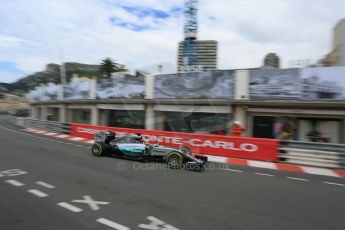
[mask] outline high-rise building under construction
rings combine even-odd
[[[197,9],[198,0],[186,0],[185,3],[184,16],[185,14],[184,37],[184,41],[179,42],[178,49],[178,61],[177,59],[178,72],[210,71],[217,69],[217,41],[209,40],[198,40],[197,37],[198,30],[197,15],[198,10]]]
[[[218,45],[217,41],[211,40],[197,40],[195,45],[197,64],[196,66],[186,65],[185,65],[184,61],[184,41],[179,42],[178,49],[178,67],[179,67],[178,71],[181,72],[203,71],[210,71],[217,70],[217,45]],[[189,69],[186,66],[190,66]]]

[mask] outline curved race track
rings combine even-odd
[[[0,226],[1,230],[38,229],[117,229],[121,230],[132,229],[189,229],[220,229],[229,230],[252,229],[275,230],[279,229],[328,230],[345,228],[345,187],[338,184],[344,184],[344,179],[291,173],[261,169],[235,167],[227,168],[223,165],[211,164],[209,169],[202,173],[167,170],[163,164],[155,163],[143,163],[106,157],[100,158],[92,157],[88,144],[78,144],[28,133],[9,123],[8,117],[1,117],[0,124]]]

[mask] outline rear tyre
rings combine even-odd
[[[176,153],[170,153],[167,158],[167,164],[170,169],[180,169],[182,165],[183,161],[183,157],[180,154]]]
[[[91,150],[94,156],[100,157],[100,156],[104,155],[106,147],[104,143],[96,143],[92,146]]]

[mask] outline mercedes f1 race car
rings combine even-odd
[[[93,155],[97,156],[101,156],[105,155],[119,157],[129,159],[133,159],[145,161],[158,161],[167,163],[167,166],[172,169],[177,169],[184,168],[189,170],[198,171],[203,171],[207,162],[207,157],[203,156],[194,156],[181,150],[169,147],[162,146],[158,144],[149,144],[145,142],[140,134],[134,135],[127,135],[117,138],[114,137],[116,136],[115,132],[105,131],[96,133],[94,139],[95,142],[91,148]]]

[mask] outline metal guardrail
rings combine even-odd
[[[329,168],[338,168],[345,169],[345,145],[339,144],[322,143],[310,142],[286,141],[280,141],[280,160],[288,163],[305,165]]]
[[[47,131],[52,132],[67,134],[70,134],[70,123],[63,123],[55,121],[40,120],[36,119],[29,118],[17,117],[16,123],[20,126],[25,128],[29,128]]]

